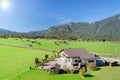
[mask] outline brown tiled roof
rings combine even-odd
[[[64,49],[65,55],[64,53],[65,56],[70,58],[71,57],[81,57],[79,58],[83,60],[88,59],[96,59],[95,55],[87,51],[86,49],[82,48],[67,48],[69,49]]]

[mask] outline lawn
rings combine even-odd
[[[17,48],[13,47],[3,46],[0,45],[0,79],[3,80],[4,80],[16,74],[18,74],[29,69],[29,65],[30,66],[34,64],[34,58],[37,57],[39,58],[44,57],[45,53],[46,54],[52,55],[52,53],[45,51],[35,50],[31,49]]]
[[[82,79],[80,76],[80,74],[61,74],[59,75],[55,74],[51,74],[48,72],[37,70],[29,70],[21,74],[15,76],[8,80],[49,80],[47,79],[52,80],[120,80],[120,74],[119,73],[120,67],[110,67],[106,66],[108,67],[100,67],[102,68],[98,71],[89,71],[86,73],[85,74],[87,75],[85,79]]]

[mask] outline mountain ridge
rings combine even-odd
[[[34,36],[38,36],[46,38],[46,37],[49,38],[65,39],[77,39],[79,38],[84,39],[88,39],[92,40],[90,39],[94,40],[92,39],[99,40],[104,40],[102,39],[111,40],[109,39],[116,40],[116,39],[120,40],[120,14],[119,14],[112,16],[99,21],[93,22],[94,23],[82,22],[71,22],[64,24],[52,26],[45,30],[31,31],[27,33],[20,33],[7,30],[9,31],[7,31],[3,30],[3,32],[0,28],[0,34],[3,34],[1,33],[8,35],[14,34],[29,35]]]

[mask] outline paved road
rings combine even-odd
[[[114,58],[113,58],[101,57],[101,59],[106,60],[111,60],[115,61],[120,62],[120,59]]]

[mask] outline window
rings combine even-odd
[[[78,60],[78,62],[82,62],[82,60]]]
[[[78,62],[76,59],[75,62]]]
[[[89,63],[92,62],[94,63],[94,60],[89,60]]]
[[[78,64],[73,64],[73,66],[78,66]]]
[[[78,63],[83,61],[81,60],[75,60],[75,62],[79,62]]]

